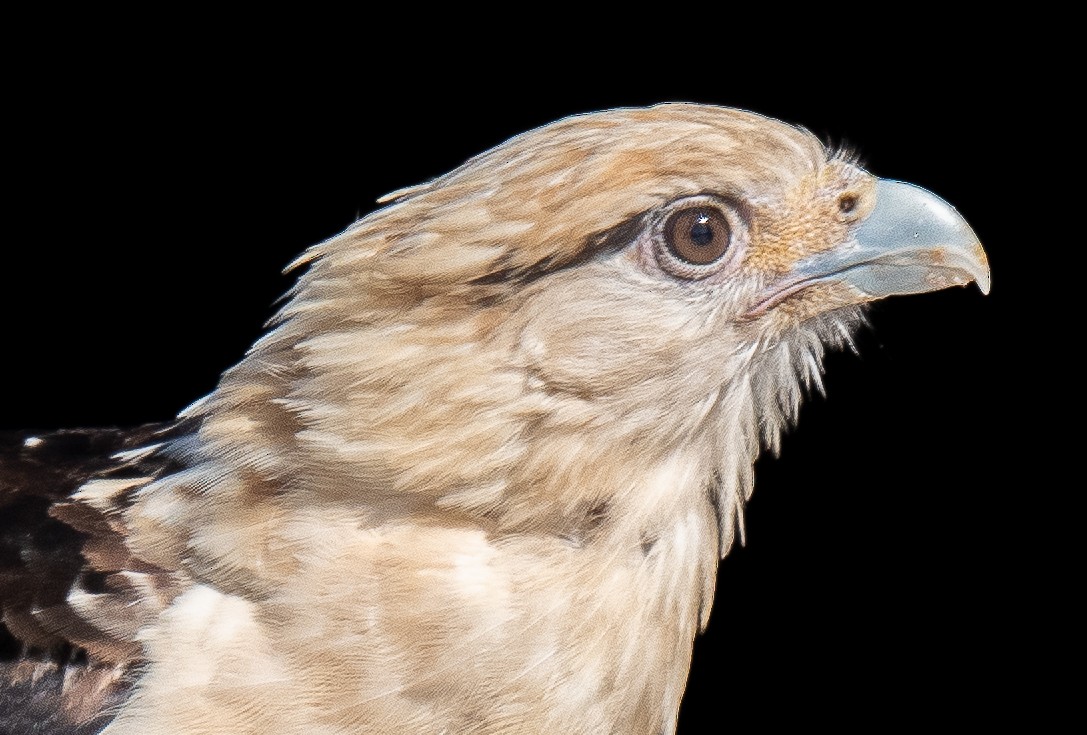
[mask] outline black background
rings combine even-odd
[[[858,341],[861,355],[833,354],[827,363],[826,396],[809,399],[779,458],[762,457],[747,517],[747,541],[722,563],[710,629],[699,639],[679,732],[695,733],[801,724],[872,728],[999,722],[1049,711],[1034,687],[1049,610],[1035,552],[1045,546],[1049,457],[1060,446],[1035,413],[1056,379],[1036,377],[1059,346],[1040,335],[1056,306],[1057,270],[1046,223],[1060,218],[1046,167],[1061,143],[1061,106],[1038,91],[1040,69],[1003,56],[1000,43],[966,50],[931,29],[908,50],[885,53],[857,39],[814,42],[786,61],[771,44],[731,55],[705,48],[697,55],[634,43],[638,52],[572,63],[570,51],[550,50],[566,62],[525,67],[504,48],[467,62],[454,47],[395,58],[307,54],[285,41],[239,51],[230,38],[101,42],[69,49],[46,46],[17,72],[7,98],[5,237],[0,300],[4,353],[0,369],[0,428],[123,425],[163,420],[205,393],[259,334],[273,302],[291,283],[279,270],[305,247],[340,231],[388,191],[428,179],[519,132],[575,112],[680,99],[743,107],[804,126],[825,140],[855,146],[873,174],[917,183],[948,199],[971,222],[990,255],[994,290],[985,298],[973,287],[880,302]]]

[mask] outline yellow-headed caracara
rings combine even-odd
[[[736,539],[759,445],[775,446],[807,386],[818,382],[824,348],[849,342],[867,301],[970,283],[989,289],[987,258],[969,226],[947,203],[913,185],[875,178],[801,129],[748,112],[702,105],[671,104],[575,116],[523,134],[428,183],[386,196],[387,205],[300,257],[302,272],[270,330],[207,396],[164,427],[10,436],[0,447],[0,591],[4,625],[24,649],[20,659],[0,666],[0,731],[126,735],[421,733],[654,735],[673,732],[696,635],[710,614],[717,564]]]

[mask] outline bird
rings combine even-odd
[[[948,202],[913,184],[872,176],[850,151],[832,148],[802,128],[745,110],[702,104],[668,103],[574,115],[514,137],[439,177],[383,196],[379,208],[306,251],[288,267],[297,277],[265,332],[210,393],[167,422],[132,428],[13,432],[0,437],[0,610],[18,655],[0,663],[0,732],[130,735],[237,733],[674,733],[695,639],[710,618],[719,561],[744,537],[744,508],[753,491],[753,463],[763,449],[775,451],[807,392],[819,389],[826,350],[850,348],[872,300],[974,284],[990,292],[988,257],[968,223]]]

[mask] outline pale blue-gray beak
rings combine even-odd
[[[990,291],[990,275],[987,257],[977,237],[966,221],[951,205],[925,189],[900,181],[880,180],[876,184],[874,207],[856,226],[850,238],[841,245],[800,261],[784,279],[772,287],[773,294],[763,299],[750,313],[756,316],[791,295],[818,283],[837,283],[853,291],[857,303],[898,295],[928,292],[975,281],[985,295]]]

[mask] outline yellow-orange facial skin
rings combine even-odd
[[[803,179],[780,200],[753,202],[751,243],[741,266],[742,275],[757,285],[759,293],[786,279],[796,265],[812,255],[841,247],[848,242],[853,226],[869,214],[874,206],[875,178],[845,157],[832,159],[814,175]],[[756,311],[750,317],[763,333],[782,333],[817,315],[858,303],[855,291],[840,283],[824,282],[806,287],[775,302],[772,308],[760,308],[758,296],[751,305]]]

